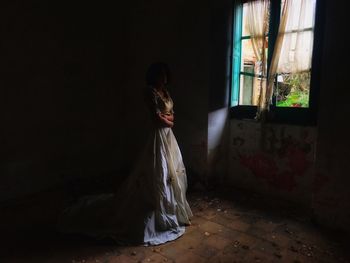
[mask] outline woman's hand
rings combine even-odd
[[[172,114],[162,114],[164,118],[165,117],[168,121],[173,122],[174,122],[174,115]]]
[[[157,113],[158,119],[158,120],[161,126],[164,127],[171,127],[169,128],[173,127],[174,124],[173,119],[174,121],[173,115],[168,115],[160,113],[158,115]]]

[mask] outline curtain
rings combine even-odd
[[[270,102],[273,94],[275,77],[276,75],[283,43],[285,34],[282,32],[285,32],[289,13],[286,11],[289,10],[293,0],[285,0],[282,9],[279,27],[278,33],[275,44],[274,48],[274,52],[272,56],[271,62],[269,66],[269,73],[267,77],[266,87],[262,91],[265,95],[259,97],[258,107],[257,112],[256,118],[258,119],[265,120],[266,113],[269,109]]]
[[[286,20],[286,25],[284,27],[280,27],[279,35],[283,35],[281,46],[281,51],[278,57],[278,62],[277,73],[285,72],[290,73],[294,73],[308,71],[311,69],[311,64],[313,40],[313,32],[315,12],[315,0],[286,0],[285,9],[285,13],[282,18]]]
[[[252,1],[248,3],[247,18],[247,22],[248,28],[251,38],[253,49],[257,60],[263,62],[266,58],[265,50],[266,46],[266,36],[268,32],[269,8],[269,1],[259,0],[261,1]]]
[[[248,2],[247,14],[246,18],[246,22],[251,40],[252,47],[256,58],[255,67],[255,73],[266,77],[267,69],[267,54],[266,52],[268,43],[266,37],[268,32],[269,18],[269,10],[270,6],[268,0],[260,0],[256,1],[252,1]],[[264,95],[264,90],[267,82],[262,80],[257,82],[260,86],[258,90],[258,104],[263,101]]]

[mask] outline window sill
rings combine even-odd
[[[279,107],[272,107],[267,117],[267,123],[286,124],[296,125],[303,126],[317,126],[317,120],[315,112],[310,108],[301,108]],[[255,119],[257,108],[256,106],[245,106],[241,105],[241,106],[230,107],[230,119],[246,120],[250,120],[255,121]]]

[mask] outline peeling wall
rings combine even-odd
[[[261,124],[253,121],[247,121],[231,120],[230,124],[229,163],[229,172],[227,177],[227,181],[234,186],[253,190],[262,193],[272,195],[299,202],[301,204],[306,205],[310,205],[313,175],[316,137],[316,128],[310,127],[302,127],[286,125],[266,124],[262,126]]]

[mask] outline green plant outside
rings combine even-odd
[[[284,83],[288,85],[290,88],[290,92],[283,100],[277,101],[277,106],[280,107],[301,107],[305,108],[309,107],[309,98],[310,76],[310,72],[305,72],[301,73],[293,74],[288,74],[284,75],[284,79],[285,77]]]
[[[299,92],[297,91],[290,94],[289,94],[285,100],[277,102],[277,106],[280,107],[305,107],[305,108],[309,107],[309,96],[308,92]]]

